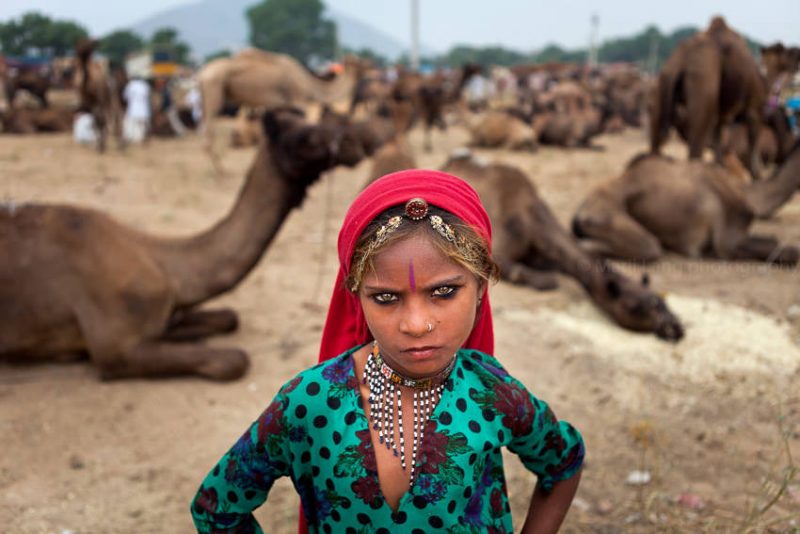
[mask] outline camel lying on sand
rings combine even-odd
[[[72,128],[74,111],[66,108],[49,107],[40,109],[32,108],[17,108],[8,109],[0,115],[0,121],[3,133],[16,134],[30,134],[40,132],[59,132],[68,131]]]
[[[471,135],[471,146],[493,148],[507,148],[513,150],[535,150],[538,146],[536,133],[532,127],[518,117],[503,111],[496,111],[490,110],[477,117],[469,116],[465,112],[462,116],[466,126]]]
[[[146,234],[119,223],[102,212],[66,205],[0,205],[0,320],[0,358],[30,362],[88,356],[104,378],[151,377],[194,374],[217,380],[237,379],[247,370],[249,357],[240,349],[205,346],[194,341],[215,334],[233,331],[237,326],[237,315],[231,310],[197,310],[199,304],[236,286],[257,263],[292,209],[300,205],[308,188],[325,171],[339,164],[354,165],[364,156],[358,144],[346,130],[310,125],[296,112],[282,111],[264,115],[265,143],[258,152],[232,210],[210,230],[187,238],[164,238]]]
[[[720,164],[693,161],[685,162],[654,155],[643,155],[635,157],[621,177],[603,184],[593,191],[579,208],[573,220],[573,230],[576,236],[585,239],[589,247],[603,254],[636,261],[652,261],[658,259],[665,248],[693,258],[706,256],[729,260],[753,260],[794,265],[798,259],[798,250],[793,247],[781,247],[774,238],[748,235],[749,228],[756,217],[768,217],[789,199],[800,185],[800,143],[797,143],[783,164],[771,178],[747,184]]]
[[[33,69],[27,68],[12,74],[11,72],[0,73],[0,79],[4,88],[6,100],[6,104],[8,108],[13,108],[16,94],[19,90],[25,90],[39,101],[42,108],[48,108],[47,92],[50,87],[50,81],[47,76]]]
[[[548,206],[539,196],[533,184],[523,172],[515,167],[499,163],[487,164],[466,153],[453,156],[441,170],[463,178],[478,192],[489,215],[494,229],[493,254],[500,267],[502,279],[538,289],[551,289],[558,286],[553,269],[577,279],[598,307],[625,329],[642,332],[654,332],[658,337],[669,340],[679,340],[683,335],[683,328],[661,297],[649,289],[646,277],[639,283],[614,270],[611,266],[583,251],[566,229],[562,227]]]
[[[216,59],[206,64],[197,74],[197,80],[202,94],[203,126],[206,149],[217,169],[221,168],[217,157],[213,150],[213,121],[226,102],[258,108],[300,107],[312,101],[331,105],[336,101],[349,99],[360,74],[360,68],[357,59],[346,59],[344,72],[330,82],[316,76],[290,56],[253,49],[246,49],[231,57]]]

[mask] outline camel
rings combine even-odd
[[[795,137],[792,133],[790,124],[784,106],[779,106],[765,110],[764,122],[760,128],[757,144],[758,155],[762,166],[767,166],[771,164],[780,164],[784,162],[795,141]],[[746,165],[749,150],[746,125],[739,122],[734,122],[723,135],[722,148],[723,153],[733,153]]]
[[[683,337],[683,328],[661,297],[649,289],[647,276],[639,283],[618,272],[605,262],[584,252],[558,221],[546,203],[540,198],[534,185],[524,173],[516,167],[500,163],[484,163],[467,152],[454,155],[441,169],[465,180],[477,191],[492,221],[494,231],[493,242],[493,254],[501,270],[501,277],[509,282],[544,290],[558,287],[553,268],[577,280],[597,306],[622,327],[636,332],[652,332],[662,339],[676,341]]]
[[[248,356],[240,349],[209,347],[195,341],[207,336],[235,330],[238,316],[231,310],[201,310],[197,306],[237,285],[257,263],[291,211],[302,203],[308,187],[320,178],[320,174],[337,165],[355,165],[364,155],[348,131],[309,124],[296,111],[277,111],[264,114],[265,143],[257,153],[232,210],[211,229],[191,237],[165,238],[147,234],[119,223],[103,212],[69,205],[0,205],[0,354],[2,358],[27,362],[72,359],[86,352],[103,379],[195,375],[215,380],[230,380],[243,376],[248,366]]]
[[[97,148],[100,153],[105,152],[107,130],[110,128],[115,137],[120,148],[124,147],[124,141],[122,135],[122,118],[123,112],[119,96],[120,88],[116,86],[116,76],[109,76],[107,70],[99,63],[91,59],[92,54],[99,44],[98,40],[86,39],[80,39],[75,47],[80,67],[76,73],[77,80],[75,84],[79,92],[79,111],[91,113],[94,119],[94,125],[97,132],[98,143]]]
[[[382,146],[404,130],[398,128],[391,108],[391,104],[385,103],[378,110],[377,114],[358,120],[352,120],[349,114],[338,113],[327,106],[323,106],[319,121],[332,127],[347,127],[359,141],[366,156],[371,156]]]
[[[719,17],[714,17],[708,29],[680,43],[661,69],[651,111],[651,152],[658,155],[670,129],[677,119],[677,109],[683,106],[689,149],[689,159],[700,159],[710,135],[715,149],[716,162],[722,162],[720,139],[722,128],[741,116],[747,125],[750,151],[747,165],[753,177],[760,177],[760,167],[757,155],[757,140],[766,98],[766,83],[744,40]]]
[[[12,109],[16,94],[20,90],[25,90],[36,98],[41,104],[42,108],[48,108],[47,92],[51,86],[49,77],[35,70],[28,68],[23,69],[15,69],[17,72],[10,72],[6,71],[3,76],[3,82],[5,93],[7,106]]]
[[[205,140],[205,147],[218,171],[222,170],[219,160],[213,149],[213,124],[216,116],[227,102],[256,108],[301,107],[307,103],[316,102],[330,105],[337,101],[350,98],[361,72],[357,59],[349,58],[345,61],[344,72],[329,82],[316,76],[290,56],[256,49],[246,49],[231,57],[215,59],[201,68],[196,77],[202,96],[203,129]]]
[[[473,117],[464,113],[462,118],[471,136],[471,147],[506,148],[513,150],[534,150],[538,147],[537,135],[533,128],[522,119],[510,113],[497,110],[490,110],[477,117]]]
[[[605,129],[601,121],[601,115],[600,111],[591,106],[569,112],[548,110],[535,115],[531,122],[531,126],[539,142],[543,145],[552,145],[570,148],[579,147],[591,147],[591,139]]]
[[[796,247],[780,246],[775,238],[749,235],[749,228],[756,217],[768,218],[793,195],[800,184],[800,143],[797,143],[782,166],[769,179],[748,183],[719,164],[695,161],[684,162],[657,155],[640,155],[633,159],[624,173],[618,178],[602,184],[591,193],[578,209],[572,221],[573,233],[585,241],[588,247],[600,253],[628,260],[650,262],[661,257],[665,248],[692,258],[708,257],[729,260],[751,260],[790,265],[797,263],[798,251]]]
[[[391,99],[396,107],[408,106],[412,116],[407,118],[409,129],[418,117],[422,118],[424,130],[424,149],[429,152],[432,150],[431,130],[435,127],[441,130],[445,130],[447,126],[444,116],[445,106],[458,103],[463,89],[471,77],[481,72],[482,68],[475,64],[468,63],[463,65],[456,79],[451,81],[441,70],[425,77],[419,73],[401,70],[391,92]]]
[[[22,134],[30,134],[40,132],[59,132],[68,131],[72,128],[74,111],[67,108],[50,107],[41,109],[27,108],[13,108],[9,107],[4,113],[0,114],[0,121],[3,133]]]

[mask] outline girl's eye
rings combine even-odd
[[[454,286],[442,286],[437,288],[433,292],[433,296],[438,297],[449,297],[453,296],[456,292],[458,288]]]
[[[372,296],[374,301],[379,304],[386,304],[397,301],[397,296],[392,293],[379,293]]]

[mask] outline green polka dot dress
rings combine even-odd
[[[538,476],[540,485],[548,491],[555,482],[569,478],[581,468],[585,448],[580,434],[569,423],[558,421],[546,403],[535,398],[492,357],[474,350],[460,350],[439,402],[426,426],[416,461],[417,479],[401,500],[395,514],[381,495],[374,451],[351,355],[358,347],[307,370],[282,387],[276,398],[204,479],[190,508],[198,532],[262,532],[251,512],[264,502],[276,478],[288,475],[300,497],[311,532],[339,533],[360,532],[513,532],[501,454],[502,446],[519,456],[524,465]]]

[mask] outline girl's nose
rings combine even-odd
[[[409,304],[404,311],[400,324],[400,329],[402,333],[416,337],[421,337],[431,332],[434,327],[434,322],[429,313],[427,313],[424,307],[419,305]]]

